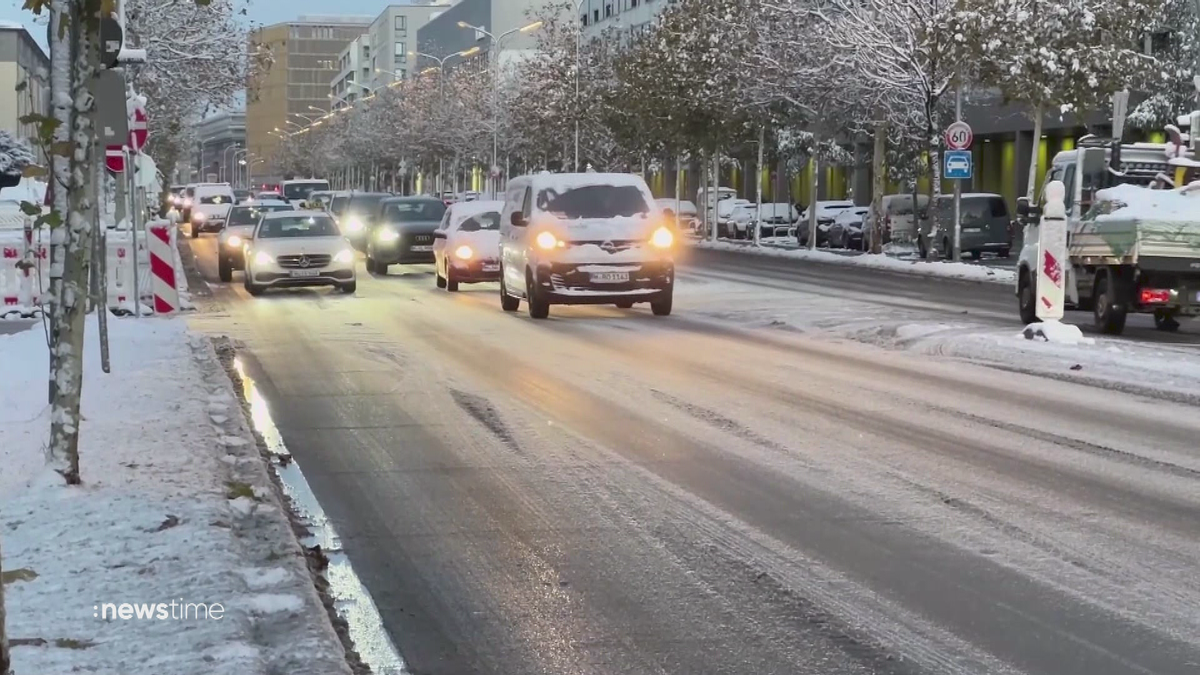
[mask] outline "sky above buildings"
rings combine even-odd
[[[335,4],[336,12],[330,11],[331,5],[327,0],[255,0],[244,3],[247,9],[246,20],[252,25],[277,23],[294,19],[302,15],[364,15],[375,16],[382,8],[388,4],[387,0],[340,0]],[[44,19],[37,19],[28,11],[22,9],[23,0],[0,0],[0,23],[9,22],[16,22],[25,26],[42,46],[46,48],[46,31]],[[36,24],[38,20],[43,21],[41,25]]]

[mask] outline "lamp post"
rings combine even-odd
[[[493,152],[491,165],[488,172],[492,189],[492,199],[496,198],[498,177],[490,177],[498,162],[498,144],[499,108],[498,104],[499,90],[499,48],[501,43],[505,38],[517,33],[530,33],[542,27],[544,22],[540,20],[524,26],[512,29],[501,34],[497,37],[482,27],[472,25],[462,21],[457,22],[459,27],[473,30],[488,37],[490,41],[489,48],[489,64],[492,70],[493,88]]]
[[[229,150],[235,150],[241,147],[236,143],[225,148],[222,153],[222,160],[219,172],[219,180],[226,183],[227,173],[226,167],[230,166],[229,161]]]
[[[573,168],[575,172],[579,172],[580,118],[580,81],[582,34],[582,21],[577,28],[575,75],[575,103],[574,138],[574,153]],[[585,2],[588,4],[588,9],[590,13],[590,0],[578,0],[576,16],[578,16]]]
[[[439,73],[439,101],[444,101],[445,64],[450,58],[457,57],[466,58],[480,51],[477,46],[469,49],[456,52],[440,58],[424,52],[407,52],[410,56],[430,59],[438,64],[436,68]],[[438,182],[437,189],[439,199],[444,189],[443,180],[444,166],[443,159],[439,154]],[[423,74],[435,69],[431,67],[420,72]]]
[[[301,118],[308,122],[310,124],[315,123],[316,119],[310,116],[305,114],[292,112],[289,115]]]
[[[234,167],[233,165],[234,181],[234,187],[237,187],[237,183],[241,177],[241,171],[236,167],[245,166],[245,159],[239,159],[239,155],[243,158],[250,154],[248,148],[242,148],[233,154]],[[243,187],[247,187],[244,184]]]

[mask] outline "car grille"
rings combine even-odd
[[[410,236],[411,243],[415,245],[421,245],[432,244],[434,239],[433,235],[427,234],[419,234]]]
[[[277,262],[280,267],[292,269],[321,268],[327,266],[331,261],[331,256],[327,254],[309,254],[307,255],[285,255],[277,257]]]
[[[570,246],[595,245],[610,253],[616,253],[642,246],[644,242],[637,240],[605,240],[601,241],[576,241],[567,243]]]

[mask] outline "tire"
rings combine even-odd
[[[245,273],[244,284],[244,288],[250,295],[255,297],[259,296],[263,293],[264,289],[262,286],[252,283],[250,271],[249,273],[248,269]]]
[[[446,288],[448,292],[458,292],[459,288],[459,282],[451,277],[448,275],[445,279]]]
[[[198,238],[200,233],[198,228],[194,225],[189,225],[189,234],[190,238],[194,239]]]
[[[944,259],[952,257],[952,252],[950,240],[948,238],[944,238],[942,242],[942,248],[939,252],[939,258]]]
[[[919,257],[923,260],[928,258],[928,251],[924,237],[918,236],[918,251]]]
[[[630,301],[620,301],[615,303],[616,307],[620,309],[629,309],[633,307],[634,303]]]
[[[346,283],[339,286],[339,290],[344,294],[351,295],[355,293],[357,285],[356,280]]]
[[[1039,321],[1036,315],[1036,289],[1035,284],[1031,283],[1028,272],[1022,272],[1018,292],[1019,313],[1021,321],[1025,326]]]
[[[1172,312],[1165,310],[1156,310],[1154,316],[1155,326],[1157,330],[1165,332],[1175,332],[1179,330],[1181,325]]]
[[[520,304],[520,299],[509,295],[504,281],[504,272],[501,268],[500,290],[501,306],[503,311],[508,312],[515,312],[519,310]]]
[[[1007,249],[1001,249],[998,253],[998,257],[1003,259],[1007,259],[1011,257],[1011,250],[1006,248]]]
[[[549,314],[549,302],[538,294],[534,281],[532,273],[527,271],[526,278],[528,314],[533,319],[540,320],[548,318]]]
[[[232,282],[232,268],[231,261],[224,256],[219,256],[218,263],[220,281],[227,283]]]
[[[663,317],[671,315],[673,302],[673,290],[669,290],[662,296],[651,303],[651,308],[654,315]]]
[[[435,283],[437,288],[441,289],[446,288],[447,284],[446,278],[441,275],[440,271],[435,271]]]
[[[1119,279],[1109,274],[1105,274],[1097,281],[1094,293],[1095,303],[1093,310],[1095,327],[1104,334],[1119,335],[1124,331],[1127,315],[1127,309],[1119,302],[1122,296],[1123,286]]]
[[[375,274],[376,270],[374,261],[372,257],[368,254],[365,261],[365,265],[366,271],[370,274]]]

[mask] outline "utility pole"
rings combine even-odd
[[[961,262],[961,197],[962,193],[961,180],[954,180],[953,203],[954,231],[953,242],[953,261]],[[956,122],[962,122],[962,86],[960,80],[956,89]],[[1035,138],[1033,152],[1036,157],[1039,139]],[[936,204],[931,205],[935,219],[938,211]]]

